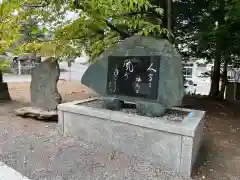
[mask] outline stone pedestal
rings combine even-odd
[[[38,120],[55,121],[57,121],[58,117],[57,115],[57,111],[55,110],[45,110],[41,108],[33,107],[25,107],[18,109],[14,110],[14,113],[19,116],[24,117],[29,117],[34,118]]]
[[[145,117],[122,112],[85,106],[81,105],[83,103],[96,100],[94,99],[84,99],[86,100],[70,102],[58,105],[58,118],[59,130],[66,135],[71,135],[79,137],[87,141],[98,143],[106,147],[112,146],[112,148],[120,151],[127,155],[142,158],[155,164],[167,169],[169,168],[182,175],[188,177],[191,175],[192,169],[202,142],[204,122],[204,116],[205,112],[197,110],[184,109],[180,108],[173,108],[187,113],[191,112],[191,116],[186,116],[182,122],[174,123],[168,122],[161,118],[157,120],[153,118]]]
[[[8,89],[8,84],[4,82],[0,82],[0,101],[7,101],[11,100],[11,99]]]

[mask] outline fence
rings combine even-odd
[[[67,63],[68,62],[61,62],[59,63],[60,69],[60,75],[59,79],[63,80],[72,81],[76,81],[80,83],[81,81],[82,76],[86,70],[88,66],[87,65],[83,65],[79,63],[71,63],[73,64],[69,67]],[[15,64],[14,69],[13,67],[9,67],[13,70],[9,73],[4,75],[4,77],[3,77],[5,82],[17,83],[22,82],[29,82],[31,81],[31,77],[29,73],[31,72],[31,69],[35,66],[33,65],[28,65],[23,66],[21,65]],[[15,71],[13,75],[12,71]]]
[[[13,62],[10,66],[11,72],[14,74],[19,74],[17,75],[25,74],[29,74],[31,73],[31,69],[37,65],[39,63],[23,63],[20,61],[16,61],[18,62]]]

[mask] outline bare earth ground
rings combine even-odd
[[[113,151],[110,147],[104,148],[100,145],[95,144],[71,137],[64,137],[58,134],[55,123],[44,122],[16,117],[12,112],[13,108],[27,106],[30,100],[29,84],[9,84],[11,96],[14,101],[9,103],[0,103],[0,160],[29,178],[34,179],[45,180],[49,179],[54,180],[111,180],[115,179],[120,180],[158,180],[162,179],[171,180],[181,180],[169,172],[162,172],[161,168],[143,160],[127,156],[120,152]],[[207,111],[203,145],[200,151],[196,166],[194,169],[193,179],[214,179],[218,180],[225,179],[235,180],[240,179],[240,137],[240,109],[240,105],[236,105],[226,102],[219,102],[206,99],[186,98],[183,105],[188,108],[202,109]],[[79,83],[74,82],[60,81],[58,88],[65,102],[89,97],[88,89]]]

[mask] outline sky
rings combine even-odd
[[[74,20],[78,18],[78,14],[74,12],[68,11],[65,16],[66,20]],[[0,1],[1,1],[2,0],[0,0]]]

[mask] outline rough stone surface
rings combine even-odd
[[[60,104],[58,107],[59,122],[60,130],[67,135],[73,135],[95,143],[99,143],[106,147],[110,146],[117,150],[122,152],[129,156],[133,156],[138,157],[167,169],[169,168],[173,171],[180,173],[188,178],[192,172],[192,167],[195,162],[197,154],[201,145],[202,135],[204,120],[204,112],[195,110],[191,110],[191,117],[185,117],[183,121],[177,124],[172,124],[169,122],[158,120],[151,118],[119,112],[114,112],[110,110],[105,110],[79,105],[79,102],[72,103]]]
[[[150,117],[146,117],[149,119],[165,121],[169,123],[181,123],[188,114],[188,112],[184,111],[169,109],[167,109],[164,114],[163,116]],[[113,110],[116,112],[123,112],[132,115],[140,115],[140,114],[136,108],[136,105],[131,103],[128,103],[123,105],[124,108],[122,108],[118,110]],[[105,109],[103,101],[100,99],[98,100],[92,101],[83,103],[82,106],[86,106],[88,107],[95,108],[103,110]],[[156,113],[159,113],[159,110],[157,110],[158,112]]]
[[[163,107],[169,108],[169,107],[181,105],[183,96],[184,97],[182,68],[181,57],[179,54],[169,41],[161,39],[158,39],[151,37],[133,36],[119,43],[114,45],[108,49],[100,56],[96,59],[96,63],[92,64],[88,68],[85,72],[82,78],[82,83],[104,97],[111,97],[113,96],[107,95],[107,83],[108,61],[108,57],[111,56],[161,56],[160,69],[158,87],[158,95],[157,100],[149,100],[144,98],[140,98],[125,96],[119,96],[114,95],[113,98],[117,98],[122,101],[138,102],[153,103],[161,104],[163,110]],[[151,114],[148,108],[139,105],[139,110],[144,114]],[[108,104],[112,104],[112,101],[107,102]],[[152,104],[146,107],[153,107]]]
[[[7,101],[11,100],[11,99],[8,89],[8,84],[4,82],[0,82],[0,101]]]
[[[113,110],[119,110],[121,107],[122,103],[119,99],[115,98],[108,97],[104,97],[103,99],[104,105],[105,108]]]
[[[111,121],[102,121],[98,118],[65,112],[64,112],[64,130],[66,134],[71,135],[76,135],[88,141],[99,143],[106,147],[112,146],[114,148],[123,152],[129,156],[133,156],[140,157],[155,164],[163,165],[167,168],[171,168],[178,171],[180,165],[181,147],[181,136],[154,130],[150,129],[144,129],[140,127],[127,125],[128,124],[115,123]],[[79,119],[82,123],[78,123]]]
[[[58,117],[57,116],[57,111],[55,110],[45,110],[41,108],[33,107],[22,107],[24,108],[16,109],[15,108],[14,113],[19,116],[26,117],[36,118],[36,119],[40,120],[44,120],[57,121]]]
[[[165,113],[166,109],[166,107],[160,104],[156,103],[152,103],[148,102],[149,103],[143,102],[136,102],[136,107],[140,115],[149,116],[151,116],[156,117],[161,116]]]
[[[31,74],[32,78],[31,85],[31,100],[34,105],[34,106],[45,109],[51,110],[55,110],[62,99],[57,89],[57,81],[59,80],[60,72],[59,65],[55,58],[49,58],[37,66],[33,68]]]

